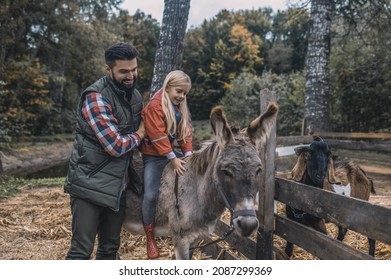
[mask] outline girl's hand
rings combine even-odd
[[[145,122],[141,121],[138,129],[136,132],[142,141],[143,138],[145,138],[146,134],[144,123]]]
[[[173,165],[174,170],[174,174],[180,176],[178,175],[183,175],[186,170],[185,165],[186,162],[183,160],[179,158],[173,158],[171,161]]]

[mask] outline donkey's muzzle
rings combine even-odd
[[[247,237],[251,235],[258,228],[259,224],[259,223],[254,210],[241,210],[236,213],[234,213],[234,217],[233,221],[234,227],[239,234],[244,237]]]

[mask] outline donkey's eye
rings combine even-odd
[[[233,175],[229,170],[225,169],[222,170],[222,171],[225,176],[233,177]]]
[[[263,170],[259,167],[256,171],[256,176],[257,176],[261,175],[262,171]]]

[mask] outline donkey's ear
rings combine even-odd
[[[212,111],[210,117],[210,121],[213,131],[214,134],[219,145],[219,146],[223,147],[229,142],[233,141],[233,136],[229,125],[224,111],[222,106],[216,106]]]
[[[271,130],[275,123],[279,108],[277,104],[272,101],[268,106],[265,112],[257,118],[251,122],[247,129],[247,133],[252,142],[255,144],[257,150],[264,145],[267,139],[270,134]]]

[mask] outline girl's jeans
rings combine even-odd
[[[155,156],[143,155],[144,173],[144,197],[142,207],[143,222],[145,226],[155,222],[155,215],[158,199],[160,182],[164,167],[171,161],[164,156]],[[178,158],[179,157],[183,156],[179,153],[175,152]]]

